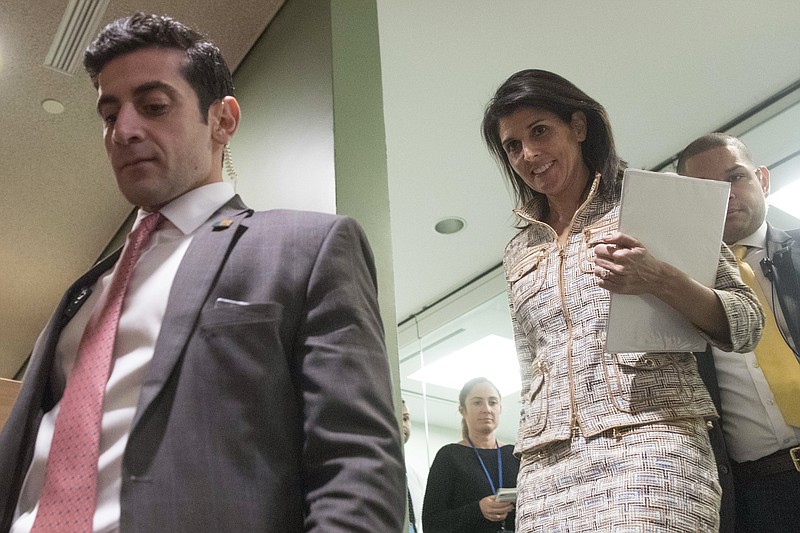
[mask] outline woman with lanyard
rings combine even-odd
[[[486,378],[480,377],[466,382],[459,395],[459,411],[462,416],[462,440],[457,443],[449,444],[439,450],[430,468],[423,506],[423,528],[426,533],[443,533],[447,532],[472,533],[514,531],[515,517],[513,503],[495,501],[495,495],[499,489],[516,487],[516,480],[520,462],[512,455],[513,445],[500,445],[495,436],[502,410],[501,396],[497,388]]]

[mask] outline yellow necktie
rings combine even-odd
[[[765,315],[765,322],[762,337],[754,351],[758,363],[769,385],[775,401],[779,408],[787,424],[800,427],[800,365],[789,347],[782,337],[777,325],[774,315],[752,269],[744,260],[747,250],[745,245],[734,245],[732,250],[736,257],[742,279],[756,294]]]

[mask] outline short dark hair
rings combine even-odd
[[[748,148],[741,140],[734,136],[720,132],[714,132],[702,136],[693,141],[682,150],[677,161],[677,173],[684,174],[687,161],[694,156],[712,149],[730,146],[734,146],[738,148],[741,154],[744,155],[749,162],[753,164],[753,158]]]
[[[459,407],[462,409],[466,409],[466,398],[475,386],[483,384],[488,384],[496,391],[499,398],[503,398],[499,390],[488,378],[482,377],[476,377],[465,383],[459,394]],[[462,417],[462,437],[465,438],[468,436],[468,428],[465,420]]]
[[[499,121],[522,108],[540,108],[553,113],[566,123],[570,123],[573,113],[577,111],[583,112],[587,121],[586,139],[582,144],[583,159],[591,172],[600,172],[603,193],[609,194],[620,187],[622,172],[627,165],[617,154],[609,119],[604,107],[566,79],[549,71],[528,69],[515,73],[500,86],[487,106],[482,123],[483,138],[489,149],[501,165],[505,175],[513,187],[518,207],[522,207],[540,194],[528,187],[512,168],[499,137]]]
[[[122,55],[146,48],[159,48],[183,50],[187,55],[181,70],[182,75],[194,90],[198,97],[200,110],[203,120],[207,120],[209,107],[215,101],[234,94],[232,75],[218,47],[204,36],[182,23],[167,16],[150,15],[139,12],[128,17],[117,19],[106,26],[88,47],[84,55],[84,66],[96,88],[98,84],[98,76],[107,63]]]

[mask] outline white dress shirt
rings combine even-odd
[[[723,420],[722,427],[730,457],[737,462],[752,461],[786,448],[800,445],[800,428],[789,426],[785,421],[753,352],[743,354],[727,352],[712,348],[720,392]],[[767,226],[765,222],[755,233],[737,242],[749,248],[745,260],[751,267],[762,290],[772,306],[772,283],[765,278],[759,263],[766,257],[766,240]],[[778,304],[775,302],[777,322],[782,331],[786,333],[785,320]],[[764,309],[765,314],[771,310]]]
[[[166,218],[152,235],[136,264],[123,305],[114,350],[113,366],[104,397],[98,468],[97,499],[93,527],[95,533],[118,532],[120,515],[121,469],[123,455],[148,365],[153,355],[174,277],[196,231],[223,205],[233,197],[234,191],[230,183],[214,183],[189,191],[159,210]],[[61,402],[44,415],[38,432],[33,458],[20,494],[11,533],[29,532],[34,523],[56,420]],[[53,382],[60,396],[72,368],[83,332],[91,314],[101,301],[105,301],[114,267],[99,278],[90,296],[62,332],[56,349]],[[134,229],[148,213],[140,209],[134,224]]]
[[[423,533],[422,518],[422,505],[424,500],[425,482],[420,475],[416,468],[406,460],[406,478],[409,491],[411,498],[414,511],[416,524],[418,533]]]

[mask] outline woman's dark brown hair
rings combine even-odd
[[[500,86],[487,106],[482,123],[482,135],[489,149],[501,165],[514,190],[517,207],[522,207],[540,193],[533,191],[512,168],[499,137],[499,121],[522,108],[538,108],[552,112],[568,124],[576,111],[584,112],[587,122],[587,135],[582,144],[583,158],[590,171],[600,173],[603,194],[609,195],[620,187],[622,172],[626,166],[617,153],[609,119],[604,107],[566,79],[554,73],[542,70],[530,69],[515,73]]]

